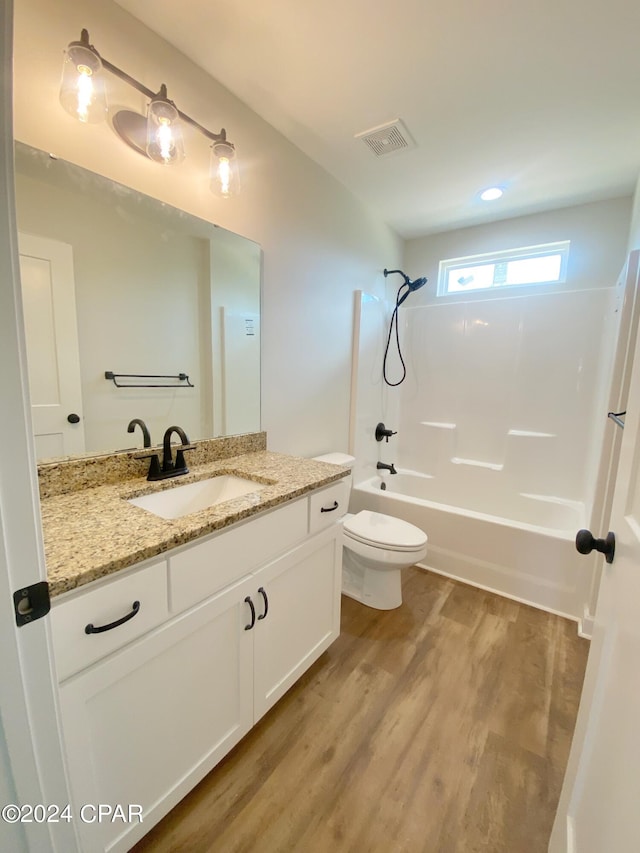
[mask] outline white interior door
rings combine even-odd
[[[70,802],[60,742],[47,617],[17,628],[13,607],[13,592],[46,578],[38,516],[37,480],[29,418],[24,338],[22,330],[13,173],[13,132],[11,118],[11,96],[0,100],[0,352],[2,360],[0,375],[0,436],[4,451],[0,456],[0,656],[2,664],[0,683],[0,801],[3,806],[10,804],[61,804]],[[0,822],[0,851],[51,851],[69,853],[79,850],[75,835],[75,823],[12,823],[13,818],[6,812]],[[0,3],[0,60],[5,94],[11,93],[12,69],[13,3],[9,0]]]
[[[39,459],[81,453],[85,450],[75,296],[72,247],[62,242],[20,233],[19,238],[22,291],[32,416],[37,455]]]
[[[604,564],[596,610],[593,636],[571,754],[549,848],[552,853],[625,853],[640,850],[640,450],[640,348],[636,347],[628,401],[628,412],[622,442],[610,527],[616,537],[615,557],[611,564]],[[592,531],[598,538],[607,535],[605,531]]]

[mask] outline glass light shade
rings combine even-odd
[[[240,190],[240,184],[237,158],[234,146],[226,142],[215,142],[212,147],[210,178],[210,184],[212,192],[219,197],[226,198],[238,194]]]
[[[100,58],[94,50],[80,42],[72,42],[65,52],[60,93],[60,103],[72,116],[84,123],[96,123],[104,120],[107,110],[103,66]]]
[[[147,137],[146,152],[150,159],[165,165],[181,162],[185,157],[181,126],[177,109],[171,102],[163,98],[156,98],[150,102],[147,114]]]

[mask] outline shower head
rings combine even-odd
[[[428,279],[425,277],[418,278],[412,281],[409,278],[402,270],[390,270],[384,269],[384,276],[386,277],[390,274],[398,273],[403,277],[404,283],[399,289],[397,297],[397,307],[404,302],[411,292],[416,291],[427,283]],[[401,289],[406,286],[407,290],[401,295]]]

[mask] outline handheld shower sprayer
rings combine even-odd
[[[396,303],[391,318],[384,356],[383,363],[383,377],[386,384],[393,387],[401,384],[406,377],[406,367],[403,359],[400,345],[398,323],[398,309],[411,293],[424,286],[428,280],[425,276],[412,280],[401,270],[387,270],[386,267],[383,271],[385,278],[391,274],[399,274],[403,277],[404,282],[398,290],[396,297]],[[401,378],[396,382],[390,382],[386,373],[386,365],[391,337],[394,324],[397,349],[403,372]]]

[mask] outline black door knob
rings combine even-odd
[[[615,555],[615,535],[612,531],[608,533],[605,539],[596,539],[589,530],[582,529],[577,532],[575,543],[577,551],[582,554],[589,554],[594,549],[599,552],[604,554],[607,563],[612,563]]]
[[[67,421],[72,424],[76,424],[80,422],[80,417],[78,414],[74,413],[70,413],[67,417]]]

